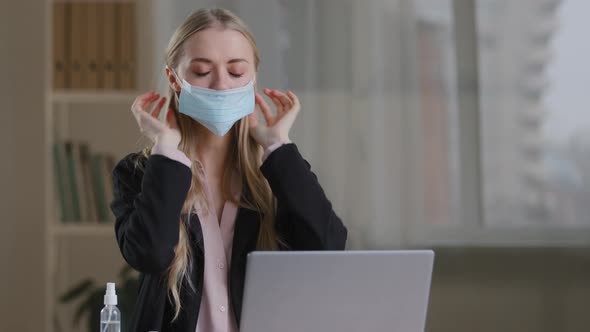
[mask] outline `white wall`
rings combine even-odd
[[[44,51],[44,0],[30,0],[26,1],[0,1],[0,95],[1,99],[0,140],[2,147],[2,155],[0,165],[0,251],[1,258],[0,285],[1,331],[42,331],[44,295],[43,286],[43,232],[44,190],[43,179],[44,173],[43,136],[44,125],[43,118],[43,103],[44,65],[42,55]]]

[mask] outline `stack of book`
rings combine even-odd
[[[108,154],[96,153],[91,152],[88,144],[69,141],[53,143],[53,166],[56,192],[60,220],[65,223],[88,222],[110,222],[114,219],[110,210],[109,206],[113,198],[112,175],[115,164],[114,156]]]
[[[106,0],[102,1],[76,0],[56,0],[53,4],[53,81],[54,89],[95,89],[118,90],[133,90],[136,86],[136,10],[135,2],[130,0]]]

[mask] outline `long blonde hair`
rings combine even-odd
[[[226,167],[223,172],[222,185],[224,199],[233,201],[240,206],[258,211],[262,220],[258,237],[257,248],[261,250],[277,250],[279,240],[274,228],[275,200],[269,185],[260,171],[262,148],[249,134],[247,117],[237,123],[227,135],[231,135],[231,141],[226,163]],[[193,34],[216,25],[220,25],[226,29],[230,29],[240,32],[250,43],[254,53],[255,67],[258,71],[259,59],[259,53],[253,36],[242,20],[230,11],[223,9],[199,9],[191,14],[177,29],[173,35],[167,48],[165,60],[167,67],[177,69],[182,54],[184,42]],[[191,252],[187,231],[189,218],[184,221],[180,219],[179,241],[175,248],[175,257],[168,269],[167,276],[167,283],[168,295],[175,306],[175,314],[173,320],[177,319],[182,306],[179,295],[185,281],[194,290],[189,276],[191,268]],[[179,148],[189,157],[193,155],[197,143],[195,131],[196,122],[191,118],[179,112],[177,96],[173,88],[169,86],[168,97],[170,108],[176,118],[181,135],[181,141]],[[191,186],[183,207],[183,213],[192,214],[194,203],[198,201],[202,206],[206,206],[204,189],[198,174],[198,164],[193,161]],[[243,189],[240,202],[235,202],[235,198],[231,193],[230,178],[236,170]],[[149,154],[150,147],[144,151]]]

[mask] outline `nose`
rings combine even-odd
[[[219,90],[225,90],[230,88],[230,81],[228,75],[224,75],[223,73],[216,73],[213,78],[211,82],[210,89]]]

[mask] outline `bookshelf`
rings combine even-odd
[[[127,103],[134,100],[135,98],[140,92],[126,92],[113,90],[111,91],[101,91],[95,92],[81,91],[77,91],[57,90],[59,91],[54,91],[49,95],[50,99],[53,103],[65,104],[80,103],[99,103],[108,104]]]
[[[113,236],[114,232],[112,224],[96,225],[94,221],[84,221],[79,224],[65,225],[53,225],[51,229],[53,236],[65,237],[70,236]]]
[[[45,262],[44,270],[45,308],[44,321],[45,331],[56,332],[55,320],[60,292],[58,285],[63,285],[65,280],[70,280],[70,276],[64,276],[64,268],[73,252],[63,249],[68,247],[67,241],[83,242],[86,251],[95,252],[100,256],[100,248],[89,247],[107,241],[110,250],[115,236],[113,222],[82,216],[76,220],[65,219],[57,186],[54,146],[62,140],[76,141],[75,132],[81,132],[80,123],[89,128],[105,125],[95,123],[97,109],[103,108],[111,112],[111,118],[124,123],[101,129],[107,132],[104,140],[88,141],[91,151],[95,142],[99,143],[95,152],[110,153],[117,160],[123,152],[135,148],[140,133],[131,119],[131,113],[120,115],[122,111],[128,110],[134,99],[147,88],[139,83],[146,81],[152,67],[151,54],[136,55],[138,50],[151,50],[152,41],[151,32],[151,2],[134,0],[83,1],[79,0],[45,0],[45,95],[44,106],[45,214]],[[58,72],[55,61],[59,57],[64,57],[65,65],[72,67],[75,61],[82,61],[82,68],[100,68],[94,72],[90,69],[86,72]],[[120,22],[112,24],[100,23],[105,8],[119,15],[133,15],[133,20],[124,20],[120,17]],[[131,43],[122,42],[120,38],[112,45],[104,44],[109,42],[108,33],[132,35]],[[122,257],[109,263],[113,270],[104,273],[114,278],[121,267]],[[118,65],[111,74],[107,72],[106,58],[114,56]],[[86,19],[67,18],[64,13],[86,11]],[[104,61],[104,72],[100,73],[101,63],[93,63],[91,52],[102,54],[97,61]],[[73,49],[76,40],[84,43],[87,54]],[[60,323],[60,331],[69,331],[70,319]],[[130,132],[124,139],[109,137],[120,132]],[[60,40],[59,31],[69,36],[69,41]],[[83,24],[84,28],[71,29],[76,24]],[[97,28],[103,24],[106,30]],[[110,31],[107,25],[116,27]],[[60,62],[60,68],[64,68],[64,64]]]

